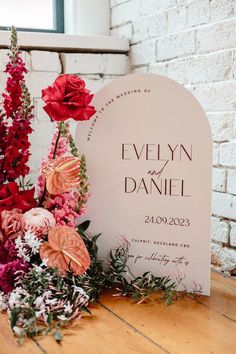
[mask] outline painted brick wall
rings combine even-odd
[[[115,54],[63,53],[33,50],[28,52],[23,52],[23,57],[27,65],[28,72],[26,82],[31,94],[34,106],[35,117],[32,125],[34,130],[31,136],[31,158],[30,162],[31,170],[31,179],[34,183],[37,179],[41,158],[46,155],[54,132],[54,124],[50,123],[50,119],[43,109],[43,103],[41,97],[41,90],[46,87],[52,84],[56,77],[61,73],[77,74],[86,81],[87,87],[94,93],[104,85],[120,75],[126,75],[128,66],[127,63],[127,56],[123,54]],[[7,50],[1,49],[0,52],[0,92],[3,93],[6,77],[4,71],[7,58]],[[76,123],[72,125],[72,130],[75,130]]]
[[[130,58],[132,72],[155,73],[172,78],[189,89],[201,103],[207,114],[212,130],[214,143],[212,229],[212,262],[216,268],[236,275],[236,116],[235,112],[236,104],[236,35],[235,31],[236,23],[236,0],[111,0],[111,15],[112,35],[128,37],[131,42]]]

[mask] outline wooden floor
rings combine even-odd
[[[133,353],[148,354],[152,353],[159,354],[167,353],[176,354],[236,354],[236,279],[224,277],[216,273],[212,273],[211,298],[202,297],[199,304],[187,297],[168,307],[164,304],[153,302],[141,305],[134,304],[130,299],[113,297],[108,293],[101,298],[101,304],[92,309],[93,317],[87,316],[74,327],[64,331],[64,341],[59,345],[50,336],[38,338],[37,340],[27,340],[22,347],[18,345],[9,328],[6,315],[0,315],[0,354],[27,354],[31,353],[38,354],[62,354],[126,354]]]

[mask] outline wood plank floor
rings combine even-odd
[[[31,353],[58,354],[128,354],[132,353],[143,354],[161,354],[165,353],[178,354],[236,354],[236,279],[225,277],[216,273],[212,273],[211,297],[201,297],[199,303],[187,297],[170,306],[154,301],[147,304],[134,304],[132,300],[125,298],[115,298],[109,293],[103,295],[98,306],[92,308],[93,317],[87,315],[73,327],[64,331],[64,340],[60,345],[55,342],[52,337],[41,337],[36,340],[26,340],[23,346],[18,345],[9,328],[6,315],[0,315],[0,354],[27,354]]]

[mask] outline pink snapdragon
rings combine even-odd
[[[73,227],[76,225],[76,220],[79,215],[80,214],[76,212],[79,195],[75,192],[71,193],[67,192],[60,195],[53,196],[49,199],[47,208],[53,215],[56,221],[57,226],[58,225],[65,225]]]

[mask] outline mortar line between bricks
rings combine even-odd
[[[235,51],[235,45],[234,47],[224,48],[214,49],[209,52],[201,52],[195,51],[194,53],[184,54],[183,56],[179,55],[175,56],[177,57],[163,59],[159,59],[158,62],[165,62],[173,60],[181,60],[194,58],[202,56],[209,56],[214,55],[219,53],[230,52],[234,53]],[[148,42],[158,42],[159,39],[165,37],[167,37],[167,35],[160,37],[153,35],[154,36],[135,42],[131,42],[130,44],[130,48],[132,48],[134,46],[140,45],[145,43]],[[177,32],[173,32],[174,35]]]
[[[232,22],[236,21],[236,16],[232,16],[232,17],[217,20],[213,22],[210,22],[204,23],[190,27],[184,28],[175,32],[168,32],[159,36],[158,35],[158,39],[167,37],[173,35],[177,35],[179,34],[197,30],[202,29],[206,29],[204,28],[208,26],[211,27],[214,25],[220,24],[228,22]],[[131,23],[135,22],[138,18],[137,19],[129,20],[128,20],[125,22],[115,26],[111,27],[111,29],[123,26],[124,24]],[[156,14],[158,14],[165,11],[161,11]],[[142,42],[140,41],[141,42],[136,42],[138,43]]]
[[[189,84],[185,84],[189,86],[187,87],[202,87],[207,86],[218,85],[228,83],[232,83],[236,84],[236,83],[235,79],[226,79],[228,80],[220,81],[209,82],[203,83]]]

